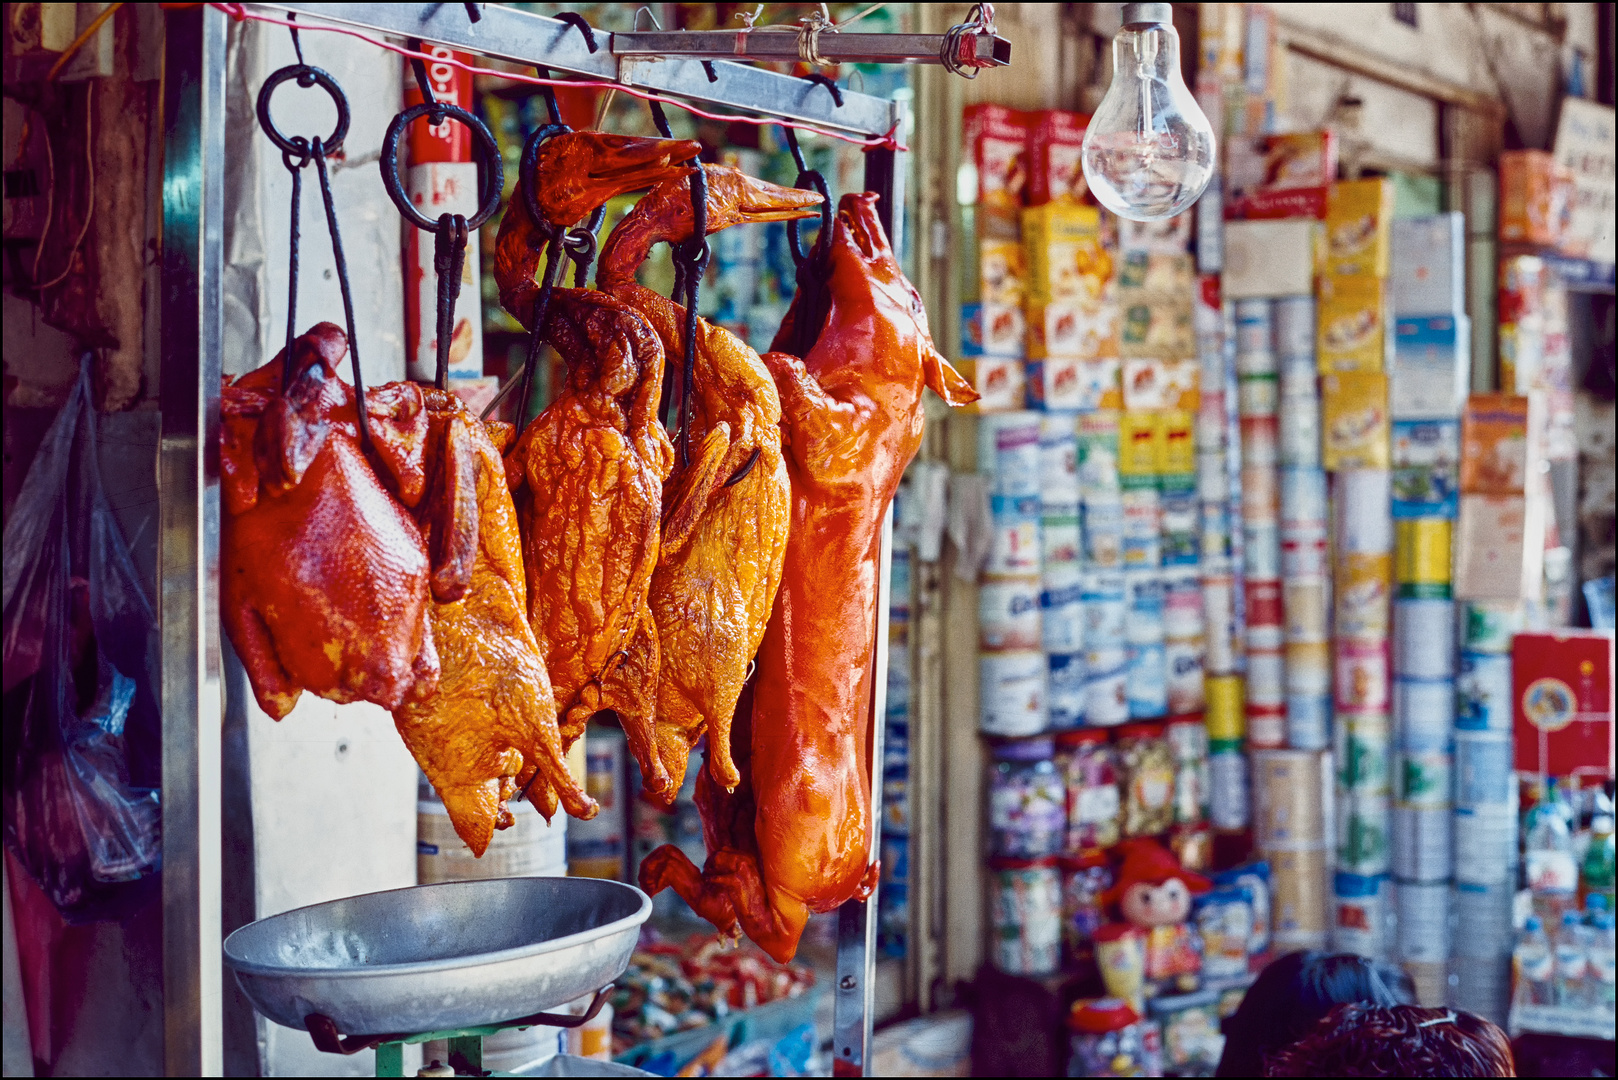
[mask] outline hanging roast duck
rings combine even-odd
[[[793,956],[808,915],[870,893],[878,868],[871,860],[870,761],[871,688],[881,525],[902,473],[920,445],[924,384],[955,406],[978,396],[934,349],[919,296],[903,275],[876,215],[875,194],[846,195],[836,216],[829,254],[830,309],[813,350],[802,360],[778,352],[763,355],[780,395],[787,466],[792,488],[790,529],[781,587],[759,653],[750,716],[738,719],[731,743],[744,782],[728,794],[704,773],[697,783],[710,859],[700,873],[677,847],[663,846],[643,861],[639,882],[650,893],[668,886],[722,930],[741,930],[780,961]]]

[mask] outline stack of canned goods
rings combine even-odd
[[[1457,935],[1451,964],[1456,1006],[1496,1019],[1504,1017],[1509,1003],[1512,898],[1517,878],[1517,786],[1513,779],[1511,641],[1522,625],[1520,604],[1499,601],[1457,600],[1454,605],[1461,648],[1456,682],[1455,785],[1453,822],[1455,918],[1468,932]]]
[[[1281,576],[1281,504],[1279,458],[1279,364],[1274,342],[1272,302],[1264,299],[1238,300],[1235,305],[1236,356],[1241,462],[1241,508],[1244,562],[1247,738],[1252,747],[1268,748],[1286,746],[1286,658]]]
[[[1272,879],[1272,924],[1276,951],[1325,948],[1328,940],[1328,897],[1327,808],[1324,797],[1328,784],[1329,756],[1321,751],[1261,750],[1252,753],[1254,845],[1270,866]]]
[[[1391,825],[1390,734],[1389,718],[1385,712],[1360,712],[1338,716],[1334,731],[1336,861],[1332,949],[1380,959],[1388,958],[1390,842]]]
[[[1041,613],[1041,478],[1041,413],[1027,412],[985,416],[979,425],[979,469],[988,476],[992,529],[987,561],[979,585],[980,725],[985,733],[1010,736],[1029,735],[1044,731],[1048,725],[1046,660]]]
[[[1065,851],[1068,819],[1066,776],[1056,765],[1054,740],[1046,737],[1008,741],[992,747],[994,761],[989,779],[989,864],[991,883],[992,961],[1003,970],[1021,975],[1043,975],[1057,972],[1061,962],[1062,916],[1060,856]]]
[[[1088,726],[1112,726],[1126,722],[1131,714],[1128,692],[1129,651],[1127,633],[1128,613],[1125,584],[1125,509],[1119,471],[1119,415],[1115,412],[1082,413],[1078,418],[1077,455],[1080,496],[1082,548],[1081,599],[1085,655],[1084,716]]]
[[[1040,439],[1040,524],[1041,528],[1040,603],[1043,648],[1047,666],[1047,708],[1050,726],[1057,731],[1076,728],[1084,722],[1086,668],[1082,599],[1082,544],[1080,524],[1081,493],[1077,463],[1077,417],[1070,413],[1052,413],[1042,416]]]

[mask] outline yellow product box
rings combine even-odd
[[[1337,592],[1335,608],[1335,632],[1338,639],[1362,642],[1385,642],[1391,633],[1391,601],[1393,597],[1393,554],[1343,553],[1338,555],[1334,568],[1334,586]]]
[[[1127,410],[1120,415],[1119,424],[1118,474],[1122,477],[1132,476],[1141,477],[1157,475],[1163,455],[1160,448],[1164,430],[1157,412],[1139,410]]]
[[[1119,311],[1109,285],[1099,298],[1066,298],[1047,301],[1031,301],[1027,306],[1026,350],[1029,359],[1065,358],[1082,359],[1117,356],[1119,344]]]
[[[1020,307],[1027,297],[1028,270],[1024,248],[1017,240],[983,238],[978,241],[978,299],[987,306],[991,304]]]
[[[1410,598],[1446,598],[1452,577],[1452,523],[1448,518],[1428,518],[1402,519],[1396,521],[1395,578],[1401,589],[1401,595]],[[1443,590],[1430,596],[1421,590],[1442,586]]]
[[[1387,375],[1374,371],[1333,372],[1321,378],[1323,466],[1329,471],[1348,469],[1389,469],[1391,429],[1389,417]]]
[[[1364,275],[1383,278],[1389,275],[1391,260],[1391,225],[1394,208],[1394,190],[1391,181],[1379,178],[1333,183],[1328,196],[1326,218],[1325,273],[1339,276]]]
[[[1160,475],[1177,476],[1194,474],[1197,468],[1195,438],[1195,413],[1185,409],[1167,409],[1155,413],[1157,421],[1156,449],[1157,453],[1157,471]]]
[[[1195,412],[1200,406],[1199,384],[1200,368],[1196,359],[1170,360],[1151,358],[1132,358],[1122,362],[1124,407],[1131,409],[1183,409]]]
[[[1338,371],[1384,371],[1391,332],[1391,325],[1383,279],[1366,276],[1329,277],[1322,280],[1318,309],[1317,334],[1318,367],[1323,374]]]
[[[1025,386],[1024,362],[1019,359],[999,357],[980,357],[955,361],[953,366],[973,387],[980,395],[978,400],[966,406],[963,411],[970,413],[988,413],[1014,411],[1024,408]]]
[[[1113,259],[1102,243],[1099,209],[1092,206],[1053,202],[1022,210],[1022,228],[1028,275],[1028,296],[1040,300],[1093,297],[1099,299],[1113,275]]]
[[[1120,290],[1120,307],[1122,314],[1119,351],[1122,357],[1177,357],[1194,356],[1196,346],[1193,325],[1191,294],[1188,290],[1183,297],[1153,297],[1134,291]]]

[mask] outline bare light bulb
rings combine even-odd
[[[1214,173],[1215,145],[1213,129],[1183,81],[1180,69],[1178,36],[1172,25],[1172,5],[1163,3],[1124,3],[1121,29],[1113,41],[1113,78],[1087,128],[1081,157],[1088,186],[1104,206],[1122,217],[1139,221],[1161,220],[1183,212],[1200,197]]]

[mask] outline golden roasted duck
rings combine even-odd
[[[527,622],[526,589],[516,515],[499,450],[484,427],[459,399],[444,390],[422,389],[430,425],[426,457],[428,487],[416,511],[429,551],[445,553],[435,564],[467,569],[470,583],[459,600],[432,602],[428,615],[443,670],[436,689],[413,694],[392,712],[398,731],[444,803],[453,826],[475,855],[482,856],[495,830],[513,823],[506,801],[538,776],[572,816],[589,819],[599,808],[568,774],[551,683],[538,645]],[[509,436],[509,425],[499,425],[495,433],[503,440]]]
[[[829,253],[830,309],[814,347],[803,360],[773,351],[762,356],[779,390],[793,511],[782,582],[758,657],[750,717],[733,731],[733,748],[745,782],[728,794],[702,776],[697,783],[710,859],[701,873],[675,846],[660,847],[641,864],[640,883],[650,894],[670,886],[698,912],[726,932],[741,930],[778,960],[791,959],[808,916],[870,893],[878,868],[871,859],[870,749],[871,698],[881,525],[903,471],[919,447],[923,421],[920,395],[925,384],[954,406],[978,396],[934,349],[919,296],[903,275],[876,215],[874,194],[850,194],[840,202]]]
[[[667,786],[649,792],[671,803],[682,782],[692,746],[706,733],[709,769],[722,788],[733,789],[740,779],[730,753],[732,715],[776,597],[787,540],[790,488],[781,449],[779,399],[772,377],[752,349],[728,330],[697,320],[690,464],[676,467],[664,487],[661,549],[649,592],[661,656],[661,665],[651,663],[645,637],[632,646],[620,678],[641,684],[635,697],[656,702],[653,745],[629,743],[646,778],[667,772]],[[694,226],[690,179],[681,177],[653,188],[615,228],[602,248],[596,285],[648,317],[672,365],[684,366],[686,309],[635,282],[634,274],[656,243],[688,241]],[[707,165],[706,231],[710,234],[738,224],[786,220],[812,215],[820,195],[758,181],[730,168]]]
[[[406,509],[420,502],[426,485],[422,459],[429,425],[420,389],[403,383],[373,390],[365,396],[372,450],[369,456],[360,447],[354,391],[334,373],[348,346],[342,329],[322,322],[294,341],[291,383],[282,388],[283,355],[224,386],[222,393],[221,621],[246,669],[259,705],[275,720],[288,715],[304,689],[339,703],[366,700],[392,710],[413,690],[429,691],[439,679],[440,666],[427,618],[430,574],[434,595],[449,597],[464,592],[467,582],[458,569],[430,561],[420,531]]]
[[[633,738],[648,740],[651,708],[618,675],[637,636],[656,658],[656,632],[645,599],[659,546],[661,486],[672,464],[672,448],[658,418],[665,351],[643,318],[621,302],[596,291],[553,289],[543,333],[567,365],[567,383],[506,456],[507,476],[517,500],[528,584],[528,617],[551,677],[565,747],[572,744],[594,712],[615,709]],[[674,163],[697,155],[696,142],[632,138],[583,132],[562,134],[543,145],[538,160],[545,182],[524,176],[549,223],[577,221],[613,196],[683,175],[688,169]],[[495,272],[503,306],[530,328],[540,287],[534,282],[545,230],[529,216],[524,198],[512,199],[497,240]],[[529,794],[543,809],[551,797],[536,784]]]

